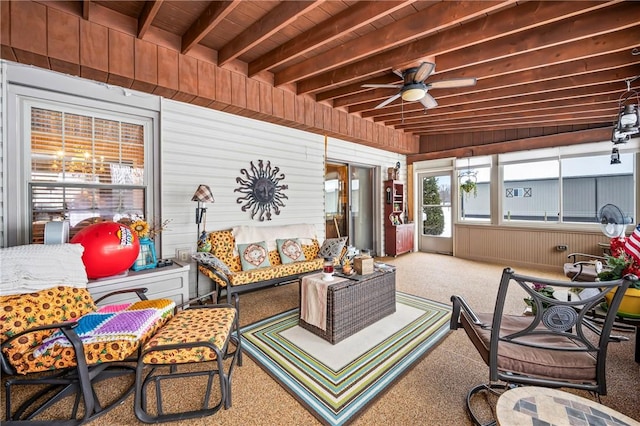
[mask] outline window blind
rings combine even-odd
[[[133,215],[144,216],[145,187],[144,176],[144,127],[139,124],[88,115],[31,107],[31,176],[30,183],[32,218],[32,243],[42,242],[45,222],[53,220],[70,220],[71,236],[98,217],[104,220],[114,220]]]

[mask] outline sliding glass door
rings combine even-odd
[[[374,199],[374,168],[365,166],[344,164],[333,164],[327,163],[325,178],[325,203],[326,237],[331,238],[339,236],[348,236],[348,244],[361,249],[368,249],[375,252],[374,230],[375,212],[373,207]]]

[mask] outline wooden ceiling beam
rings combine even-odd
[[[329,42],[345,34],[356,30],[398,10],[416,1],[417,0],[406,0],[404,1],[366,1],[358,2],[349,8],[295,37],[249,63],[248,68],[248,75],[252,76],[262,71],[267,70],[294,59],[321,45]]]
[[[626,86],[622,82],[638,73],[637,66],[632,65],[616,69],[595,72],[584,75],[570,75],[550,80],[527,80],[525,76],[522,77],[523,84],[518,85],[514,84],[501,87],[498,82],[494,90],[489,82],[481,85],[483,90],[475,92],[456,93],[448,91],[448,95],[443,96],[433,93],[441,106],[430,111],[438,112],[443,110],[443,105],[448,103],[447,98],[458,98],[462,96],[475,94],[475,98],[480,104],[493,99],[506,105],[510,98],[543,93],[555,92],[576,87],[583,87],[611,83],[619,83],[621,90]],[[372,110],[361,113],[363,117],[373,117],[375,121],[386,121],[386,117],[393,117],[402,112],[407,116],[413,114],[421,114],[424,109],[421,105],[416,103],[401,107],[394,107],[393,111],[377,110]],[[460,110],[466,110],[470,104],[456,104]]]
[[[440,2],[411,15],[396,21],[378,30],[349,41],[334,48],[275,73],[275,86],[289,83],[321,73],[330,69],[402,44],[414,39],[448,29],[453,27],[458,28],[459,24],[497,10],[514,4],[513,0],[506,1],[460,2]]]
[[[558,119],[555,116],[550,119],[515,120],[507,122],[485,122],[478,124],[461,124],[434,128],[432,129],[421,129],[417,128],[409,131],[410,134],[414,134],[419,136],[431,134],[440,134],[459,133],[463,131],[466,133],[484,131],[507,130],[512,129],[542,127],[573,125],[590,125],[609,126],[610,130],[609,137],[613,128],[610,119],[610,115],[605,112],[602,115],[596,114],[592,116],[575,116]]]
[[[593,128],[589,129],[543,136],[523,138],[490,143],[476,144],[459,148],[437,149],[437,151],[429,151],[426,147],[429,143],[436,142],[435,138],[442,139],[437,135],[425,135],[420,138],[420,153],[407,156],[407,162],[410,164],[417,161],[422,161],[441,158],[462,157],[468,156],[469,149],[473,149],[473,154],[478,156],[485,155],[498,154],[517,151],[551,147],[564,146],[601,141],[609,138],[611,130],[606,128]],[[461,140],[464,134],[457,133],[446,136],[454,137],[459,135]],[[495,129],[503,132],[505,129]]]
[[[361,87],[364,82],[358,82],[320,92],[315,94],[316,101],[321,101],[335,99],[369,91],[373,89]],[[387,74],[368,79],[365,83],[369,84],[391,84],[402,83],[402,79],[394,74],[389,73]]]
[[[639,43],[635,31],[622,30],[613,33],[597,36],[590,39],[577,41],[566,44],[551,47],[538,51],[513,57],[505,58],[492,62],[475,65],[467,68],[439,74],[438,78],[446,79],[460,77],[478,77],[480,86],[482,79],[510,74],[530,69],[550,66],[554,64],[566,63],[616,52],[629,50]],[[350,107],[348,111],[352,113],[373,110],[379,102],[364,103]],[[415,108],[421,108],[417,104]],[[496,92],[504,89],[497,89]],[[468,101],[473,102],[473,98]]]
[[[185,54],[191,50],[197,44],[214,28],[236,8],[241,4],[241,0],[232,0],[228,1],[212,1],[206,9],[194,22],[182,37],[181,49],[181,53]]]
[[[441,89],[434,90],[431,94],[438,99],[444,97],[458,94],[463,89],[466,93],[488,90],[495,90],[496,88],[519,85],[525,85],[533,82],[556,79],[560,76],[584,76],[587,81],[602,77],[602,71],[609,70],[637,63],[636,59],[625,50],[589,58],[582,58],[575,61],[562,63],[549,66],[527,69],[514,73],[487,78],[481,78],[475,87],[462,89]],[[333,107],[347,107],[352,105],[384,99],[394,93],[392,89],[388,89],[383,93],[371,89],[361,88],[360,92],[334,99]],[[384,78],[376,78],[376,83],[384,81]],[[393,83],[399,82],[396,75]],[[432,81],[440,80],[437,75]],[[392,80],[391,74],[386,80]],[[337,91],[333,94],[343,93],[341,91]],[[588,76],[595,73],[595,76]],[[621,80],[627,77],[620,77]]]
[[[286,1],[281,3],[257,21],[251,25],[219,50],[218,57],[218,65],[222,66],[241,55],[290,24],[307,12],[316,8],[327,0],[318,0],[316,1]]]
[[[564,108],[555,108],[531,110],[526,113],[519,112],[503,113],[498,116],[494,114],[479,115],[475,115],[468,117],[455,117],[446,119],[436,118],[432,120],[414,121],[396,125],[393,128],[407,130],[412,132],[428,129],[444,129],[448,127],[473,127],[477,125],[509,123],[519,125],[519,123],[525,121],[529,122],[536,121],[545,121],[562,120],[587,117],[604,117],[608,120],[614,116],[617,109],[617,101],[592,104],[583,109],[562,107]]]
[[[297,82],[297,93],[309,93],[339,85],[379,72],[395,68],[400,64],[427,56],[437,56],[495,39],[519,33],[543,25],[561,20],[603,7],[608,4],[600,2],[559,2],[532,1],[486,16],[450,30],[441,32],[368,57],[332,71],[323,73]],[[436,72],[439,68],[436,63]],[[530,19],[535,16],[535,20]]]
[[[536,104],[544,106],[546,104],[563,100],[571,100],[575,101],[579,98],[584,97],[613,95],[619,97],[622,92],[618,84],[608,83],[587,87],[579,86],[564,89],[553,92],[546,92],[530,94],[520,94],[513,92],[508,96],[494,96],[490,93],[486,94],[484,98],[479,98],[474,102],[467,102],[466,105],[470,112],[476,110],[479,103],[484,108],[515,107],[515,106]],[[440,110],[464,110],[465,105],[454,100],[448,100],[447,102],[443,102],[436,108],[432,110],[427,110],[427,115],[431,114],[435,114]],[[423,115],[423,109],[422,112],[404,112],[410,117]],[[385,122],[388,120],[377,120],[373,122]]]
[[[161,7],[164,0],[147,0],[138,19],[138,25],[137,38],[142,39],[150,27],[153,21]]]
[[[438,110],[428,111],[419,115],[415,113],[410,116],[404,116],[403,120],[401,118],[385,121],[385,125],[390,126],[394,126],[420,124],[426,121],[436,121],[441,124],[445,124],[446,120],[454,120],[460,118],[469,118],[503,116],[518,114],[523,117],[535,114],[544,111],[546,112],[555,111],[559,113],[566,111],[567,108],[581,108],[585,110],[591,109],[592,107],[599,108],[603,105],[617,106],[619,96],[616,94],[603,94],[601,95],[581,97],[573,99],[551,99],[546,102],[478,108],[476,105],[474,109],[468,110],[461,110],[455,107],[445,108],[448,110],[439,114],[433,114]]]
[[[619,32],[639,25],[640,7],[640,2],[633,2],[633,4],[620,3],[607,8],[606,13],[602,10],[590,11],[572,19],[555,22],[522,32],[510,37],[499,38],[483,43],[482,48],[468,47],[441,55],[437,58],[439,70],[453,71],[460,68],[467,68],[476,64],[480,64],[512,56],[519,56],[559,45],[569,46],[572,42],[576,42],[615,32]],[[636,41],[640,33],[636,32]]]
[[[82,0],[82,6],[81,10],[82,16],[83,19],[88,21],[90,17],[91,4],[91,0]]]

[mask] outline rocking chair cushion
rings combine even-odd
[[[504,371],[514,371],[536,377],[568,380],[575,381],[595,381],[596,360],[592,355],[584,352],[573,352],[553,350],[546,350],[521,346],[508,343],[501,343],[498,355],[498,369]],[[476,314],[484,325],[474,325],[466,313],[462,313],[460,319],[464,329],[480,353],[484,361],[489,365],[489,351],[493,314],[480,313]],[[503,316],[501,326],[503,336],[522,329],[532,321],[532,317],[522,316]],[[528,340],[554,347],[573,347],[578,346],[569,339],[558,336],[527,336]]]
[[[0,319],[0,343],[4,342],[9,338],[29,328],[76,320],[82,316],[97,309],[89,292],[86,288],[79,288],[63,286],[59,286],[32,293],[0,296],[0,306],[2,306],[2,315]],[[11,360],[12,354],[25,352],[53,333],[56,330],[45,330],[27,334],[12,342],[9,348],[4,349]]]
[[[183,310],[179,312],[157,333],[145,344],[143,351],[147,352],[141,360],[146,364],[164,365],[211,361],[217,358],[215,351],[197,343],[206,342],[212,344],[222,352],[229,338],[236,315],[236,310],[232,307],[211,309],[207,308]],[[168,345],[185,344],[196,343],[191,347],[153,351],[154,348]]]

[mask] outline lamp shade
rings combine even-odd
[[[424,89],[424,85],[418,84],[414,84],[412,85],[407,85],[402,91],[401,96],[403,100],[408,101],[416,101],[421,99],[425,96],[426,90]]]
[[[211,190],[209,186],[201,184],[198,187],[191,200],[191,201],[195,201],[205,203],[214,203],[215,201]]]

